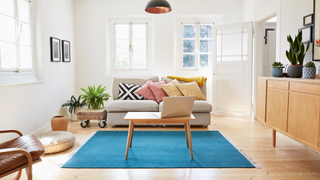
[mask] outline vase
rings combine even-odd
[[[290,65],[288,66],[287,75],[291,78],[300,78],[302,77],[302,73],[303,65]]]
[[[67,131],[68,125],[68,118],[65,116],[55,116],[51,119],[51,123],[52,131]]]
[[[316,75],[316,68],[310,68],[304,67],[303,70],[303,78],[306,79],[315,79]]]
[[[82,109],[84,108],[81,107],[76,107],[75,112],[75,114],[73,110],[72,113],[70,113],[70,120],[75,121],[77,121],[77,112]]]
[[[272,68],[271,71],[271,75],[274,77],[282,77],[283,75],[283,69],[281,68]]]

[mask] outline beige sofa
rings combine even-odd
[[[159,105],[156,101],[150,100],[118,100],[119,92],[119,83],[135,84],[140,85],[144,85],[149,79],[155,82],[159,82],[159,78],[156,76],[145,76],[141,77],[115,77],[113,81],[113,101],[107,104],[106,109],[108,114],[107,117],[107,123],[110,125],[127,125],[130,123],[127,121],[122,121],[127,112],[161,112],[162,106],[162,101]],[[212,110],[211,104],[205,101],[201,100],[195,100],[193,110],[193,114],[197,120],[191,122],[190,121],[191,125],[201,125],[206,126],[210,125],[211,121],[210,122],[211,117],[210,113]],[[202,92],[206,97],[206,84],[200,87]],[[164,77],[160,80],[166,80],[167,84],[173,80],[168,78]],[[187,83],[182,81],[178,81],[181,83]]]

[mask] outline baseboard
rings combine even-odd
[[[51,130],[51,123],[49,123],[45,125],[29,133],[30,134],[38,134],[42,132],[45,132]]]

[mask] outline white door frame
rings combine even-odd
[[[257,77],[262,76],[263,68],[263,44],[264,40],[263,35],[264,34],[263,29],[263,23],[267,20],[271,18],[276,16],[277,18],[276,33],[276,61],[280,61],[280,50],[281,28],[281,21],[280,6],[280,2],[276,2],[263,10],[256,15],[254,17],[254,47],[253,74],[253,108],[254,118],[256,118],[257,90]]]

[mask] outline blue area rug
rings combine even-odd
[[[64,168],[255,168],[255,166],[241,153],[218,131],[191,131],[194,159],[192,161],[190,155],[190,149],[186,147],[185,131],[134,131],[132,146],[129,150],[128,160],[125,160],[126,147],[128,131],[98,131],[61,167]]]

